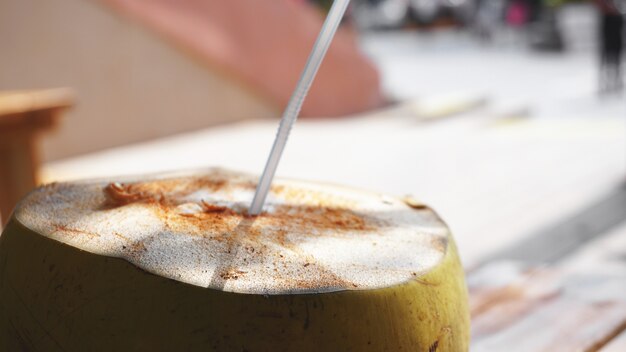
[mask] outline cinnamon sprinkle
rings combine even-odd
[[[185,196],[202,189],[215,192],[231,187],[255,189],[253,184],[229,183],[225,179],[195,178],[160,180],[132,184],[110,183],[104,189],[108,205],[119,207],[137,203],[153,204],[154,213],[171,228],[184,229],[193,233],[230,233],[242,219],[254,220],[254,226],[246,229],[247,235],[256,236],[263,227],[274,230],[281,244],[288,246],[284,241],[289,229],[314,229],[318,231],[331,231],[335,233],[358,231],[369,231],[380,225],[369,218],[350,209],[323,204],[331,203],[324,200],[314,205],[275,205],[272,212],[266,212],[251,218],[245,213],[240,213],[226,206],[212,204],[204,200],[200,200],[201,213],[181,213],[175,209]],[[296,197],[298,191],[281,186],[277,190],[283,193],[289,193],[291,197]]]
[[[107,185],[104,190],[105,194],[108,198],[108,203],[115,206],[119,206],[126,205],[132,203],[138,202],[153,201],[157,199],[154,194],[143,192],[134,188],[133,185],[127,185],[115,182]]]
[[[232,212],[232,210],[224,206],[219,206],[212,204],[207,203],[205,200],[201,200],[201,202],[204,212],[209,213],[219,213]]]

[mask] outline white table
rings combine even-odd
[[[490,118],[483,109],[449,119],[427,122],[421,121],[415,107],[407,105],[395,113],[384,113],[339,120],[301,120],[295,127],[278,171],[277,176],[311,179],[350,185],[399,195],[412,194],[434,207],[450,225],[457,239],[465,266],[471,267],[487,255],[566,216],[613,189],[626,178],[626,129],[623,119],[566,119]],[[248,122],[176,136],[47,164],[43,170],[46,181],[99,177],[170,170],[220,166],[255,173],[261,172],[275,134],[277,120]]]

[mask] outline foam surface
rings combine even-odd
[[[164,175],[144,177],[139,181],[130,179],[117,182],[98,181],[46,185],[32,192],[16,209],[16,219],[26,226],[50,238],[95,254],[122,258],[151,273],[190,284],[233,292],[264,294],[298,293],[380,288],[398,284],[426,273],[439,263],[446,251],[448,230],[434,212],[423,206],[392,197],[335,186],[279,179],[275,180],[265,206],[265,212],[256,217],[244,215],[253,195],[257,177],[216,169],[182,175]]]

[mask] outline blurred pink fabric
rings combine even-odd
[[[507,10],[506,16],[506,20],[509,25],[513,27],[520,27],[526,24],[528,17],[528,7],[525,2],[519,1],[513,1],[509,6]]]
[[[278,109],[283,109],[290,97],[323,22],[323,18],[319,11],[302,1],[290,0],[273,0],[269,1],[247,0],[153,0],[147,1],[125,0],[101,0],[126,15],[141,22],[197,56],[200,60],[229,75],[276,105]],[[337,34],[302,109],[302,116],[341,116],[375,108],[383,104],[377,70],[358,50],[353,32],[343,27]]]

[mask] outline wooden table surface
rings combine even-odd
[[[433,206],[449,224],[455,234],[468,275],[473,323],[472,351],[597,351],[626,351],[626,225],[622,221],[626,216],[626,127],[623,119],[599,118],[595,120],[498,117],[482,107],[444,121],[426,119],[433,113],[416,103],[408,103],[394,111],[340,120],[301,120],[296,126],[278,171],[279,176],[329,181],[398,195],[411,194]],[[220,166],[256,173],[261,171],[275,134],[278,121],[252,121],[111,150],[46,165],[44,173],[48,180],[56,180]],[[605,216],[578,216],[579,212],[593,214],[594,209]],[[595,223],[597,218],[605,222],[600,226]],[[545,256],[555,251],[559,256]],[[576,223],[578,218],[589,222]]]
[[[491,262],[468,274],[472,320],[472,351],[600,351],[604,352],[626,351],[626,223],[604,236],[587,244],[559,262],[543,266],[533,266],[520,262],[507,261]]]

